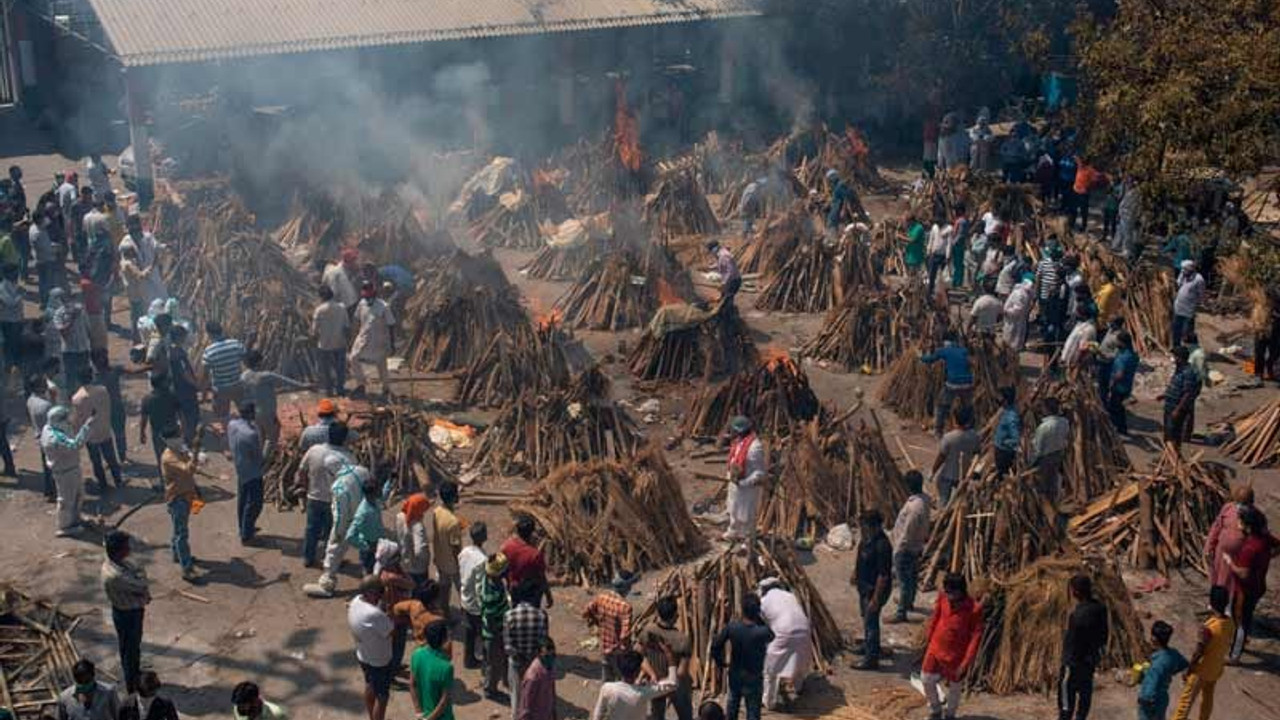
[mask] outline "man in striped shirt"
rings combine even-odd
[[[1061,247],[1052,239],[1044,257],[1036,268],[1036,295],[1040,305],[1040,314],[1042,341],[1050,346],[1057,343],[1064,319],[1065,306],[1062,296],[1063,273],[1060,259],[1062,252]]]
[[[230,409],[233,403],[238,403],[242,396],[243,386],[241,382],[242,362],[246,354],[246,348],[238,339],[227,338],[220,323],[212,320],[206,323],[206,332],[210,338],[210,344],[206,347],[201,356],[205,377],[213,393],[213,407],[215,416],[222,419],[224,431],[230,420]]]

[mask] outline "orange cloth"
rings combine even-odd
[[[949,682],[959,682],[962,669],[969,665],[976,653],[983,629],[982,606],[969,596],[953,607],[946,594],[940,594],[929,622],[926,635],[928,643],[922,672],[942,675]]]
[[[420,521],[431,506],[431,504],[424,494],[420,493],[415,493],[406,498],[402,505],[402,510],[407,518],[406,526],[410,527],[416,522]]]
[[[1097,184],[1102,175],[1094,168],[1083,161],[1079,161],[1075,178],[1073,189],[1075,193],[1083,195],[1090,193]]]

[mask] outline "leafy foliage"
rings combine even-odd
[[[1094,157],[1121,163],[1141,176],[1168,180],[1188,176],[1207,165],[1235,174],[1251,173],[1276,160],[1280,141],[1280,18],[1280,0],[1149,0],[1122,3],[1118,15],[1106,23],[1085,18],[1074,29],[1081,50],[1082,104],[1078,119],[1087,132]]]

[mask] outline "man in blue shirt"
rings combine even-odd
[[[935,435],[941,438],[955,400],[960,399],[962,408],[969,406],[972,400],[974,380],[970,366],[968,350],[959,344],[955,331],[947,331],[944,335],[944,344],[942,348],[921,356],[921,361],[930,364],[940,361],[944,363],[945,377],[944,386],[936,405],[935,422]]]
[[[1164,442],[1173,445],[1174,450],[1180,455],[1182,442],[1190,438],[1192,427],[1191,419],[1195,401],[1201,389],[1201,380],[1189,363],[1189,350],[1184,346],[1180,345],[1173,348],[1172,352],[1175,362],[1175,371],[1163,396]]]
[[[241,383],[242,362],[246,354],[246,348],[238,339],[226,337],[221,324],[215,321],[208,321],[205,326],[210,342],[201,356],[204,372],[213,393],[213,407],[215,416],[223,421],[225,430],[229,422],[230,410],[233,402],[238,403],[242,396],[243,387]]]
[[[1139,363],[1139,359],[1134,351],[1132,335],[1127,331],[1121,331],[1116,338],[1119,348],[1111,364],[1109,392],[1106,397],[1106,407],[1113,426],[1122,435],[1128,436],[1127,418],[1124,404],[1131,395],[1135,376]]]
[[[1173,676],[1186,670],[1189,666],[1185,657],[1178,651],[1168,646],[1174,629],[1164,621],[1157,621],[1152,624],[1151,633],[1152,641],[1155,648],[1150,660],[1150,667],[1144,672],[1138,694],[1138,720],[1164,720],[1169,705],[1169,687]]]
[[[248,544],[253,540],[256,529],[255,524],[263,505],[263,483],[264,463],[261,436],[255,423],[256,409],[252,402],[239,406],[239,416],[228,424],[227,439],[238,481],[237,502],[237,514],[241,544]]]
[[[1012,469],[1016,461],[1020,447],[1022,424],[1016,401],[1016,387],[1006,386],[1000,390],[1003,402],[994,436],[994,458],[997,477],[1001,479]]]

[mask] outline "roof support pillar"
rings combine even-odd
[[[133,149],[137,176],[137,191],[140,209],[144,210],[148,209],[154,197],[154,177],[146,110],[146,92],[145,83],[138,68],[124,69],[126,93],[126,103],[131,144]]]

